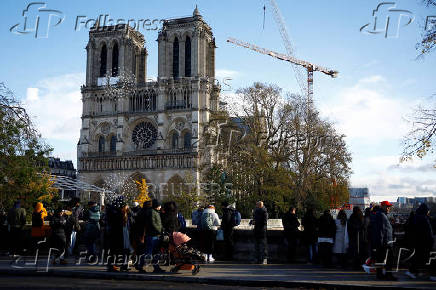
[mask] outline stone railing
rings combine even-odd
[[[98,158],[86,157],[79,158],[80,166],[79,170],[82,172],[93,171],[127,170],[150,169],[155,169],[174,168],[178,169],[193,168],[197,167],[197,154],[175,154],[173,155],[156,155],[140,156],[142,155],[134,156],[115,156],[102,159]]]

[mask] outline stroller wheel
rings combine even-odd
[[[178,266],[176,266],[170,269],[171,274],[172,273],[177,273],[179,271],[180,267]]]
[[[200,265],[195,265],[194,269],[192,271],[192,275],[194,276],[199,273],[200,269]]]

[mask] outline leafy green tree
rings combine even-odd
[[[52,184],[48,175],[44,174],[48,168],[48,156],[52,149],[42,142],[40,136],[31,121],[26,111],[16,98],[11,90],[6,87],[4,83],[0,83],[0,206],[7,208],[18,198],[23,200],[26,207],[30,210],[33,204],[40,197],[49,194],[55,194],[51,185]]]
[[[321,209],[339,205],[348,199],[348,182],[351,171],[349,167],[351,156],[347,149],[343,136],[337,133],[331,123],[320,118],[318,112],[300,96],[283,96],[280,87],[255,82],[255,85],[237,91],[241,106],[232,112],[221,113],[211,118],[216,124],[211,123],[208,131],[208,139],[213,141],[212,152],[213,165],[208,168],[209,174],[205,175],[208,181],[218,182],[220,174],[225,173],[232,184],[231,195],[244,217],[249,217],[256,201],[263,200],[272,217],[278,217],[292,205],[302,207],[312,206]],[[229,108],[237,108],[236,104],[230,104]]]

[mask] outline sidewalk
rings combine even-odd
[[[29,276],[48,276],[78,278],[113,279],[122,280],[159,281],[195,283],[240,286],[274,287],[334,288],[348,289],[353,288],[375,288],[392,289],[396,288],[425,289],[436,289],[436,282],[425,280],[412,280],[405,276],[403,270],[395,275],[400,279],[395,282],[375,280],[375,275],[369,275],[361,271],[345,271],[341,269],[325,269],[318,266],[306,265],[283,265],[279,264],[267,265],[239,264],[219,263],[202,265],[200,272],[197,276],[193,276],[187,271],[182,271],[177,274],[168,273],[160,274],[139,274],[133,269],[128,273],[107,273],[103,265],[75,265],[72,260],[70,264],[63,266],[58,265],[46,267],[46,261],[41,257],[37,267],[33,265],[16,264],[15,267],[11,266],[10,261],[7,257],[0,257],[0,275]]]

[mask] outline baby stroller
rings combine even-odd
[[[173,273],[176,273],[180,270],[187,270],[192,271],[192,275],[196,275],[200,270],[200,266],[197,262],[204,262],[204,255],[199,251],[193,248],[188,246],[186,243],[192,239],[190,237],[180,232],[173,232],[170,236],[168,247],[169,255],[173,256],[175,265],[170,271]]]

